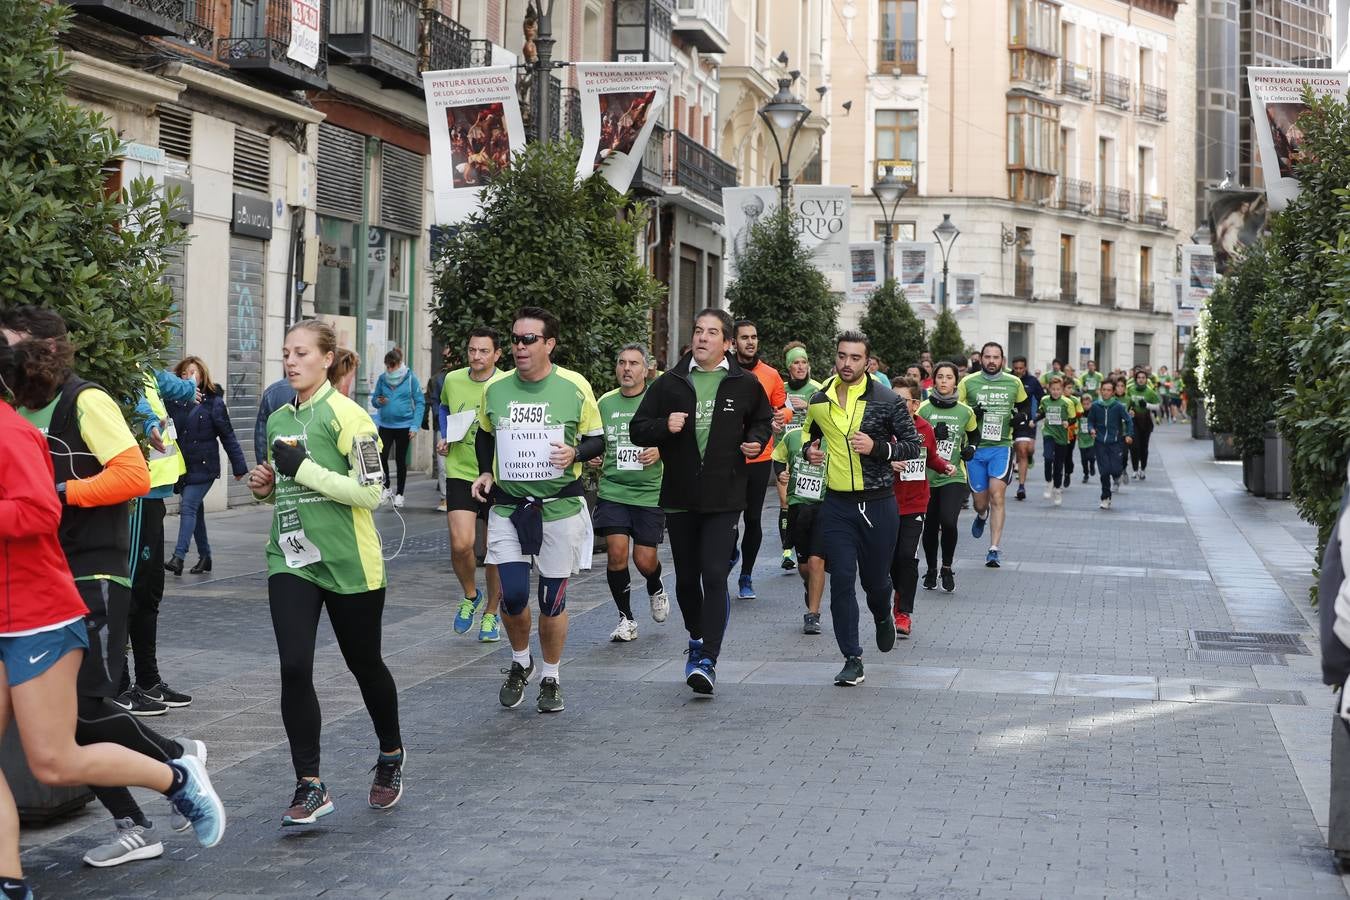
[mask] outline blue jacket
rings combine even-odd
[[[1110,404],[1100,401],[1093,403],[1087,414],[1089,426],[1095,433],[1095,440],[1099,443],[1117,444],[1123,442],[1125,436],[1133,436],[1133,422],[1124,403],[1114,399]]]
[[[190,404],[194,402],[196,390],[196,384],[193,380],[180,378],[165,370],[154,370],[157,390],[167,410],[176,404]],[[135,409],[136,414],[140,421],[147,438],[160,423],[143,393],[138,399]],[[152,488],[144,497],[151,499],[163,499],[172,495],[174,486],[170,484]]]
[[[416,430],[420,427],[425,403],[422,388],[416,376],[406,367],[392,374],[387,371],[379,376],[370,401],[372,409],[378,412],[380,428]]]
[[[282,378],[268,386],[264,391],[260,400],[253,436],[256,464],[260,465],[267,461],[267,420],[275,410],[294,400],[296,395],[294,390],[286,379]]]
[[[242,475],[247,473],[248,467],[242,450],[235,436],[222,390],[218,388],[214,394],[203,391],[202,402],[193,406],[178,404],[169,407],[177,428],[179,445],[187,465],[187,472],[182,481],[191,484],[209,483],[220,478],[221,470],[217,441],[224,448],[230,460],[233,474]]]

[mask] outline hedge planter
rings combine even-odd
[[[1233,433],[1212,433],[1213,456],[1215,460],[1224,461],[1239,460],[1240,456],[1236,448]]]
[[[1265,495],[1265,458],[1263,454],[1256,454],[1243,458],[1243,481],[1245,489],[1254,496],[1261,497]]]
[[[1265,448],[1264,461],[1264,496],[1273,499],[1283,500],[1289,498],[1292,488],[1292,475],[1290,461],[1292,448],[1278,429],[1274,420],[1266,423],[1264,435]]]
[[[1207,423],[1205,403],[1204,398],[1197,398],[1196,403],[1196,409],[1191,421],[1191,435],[1194,440],[1209,440],[1212,436]]]

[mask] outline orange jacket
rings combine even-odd
[[[786,389],[780,374],[773,367],[761,360],[757,360],[752,369],[742,364],[742,368],[754,374],[759,381],[769,399],[769,403],[775,414],[786,406],[786,421],[791,421],[792,409],[787,403]],[[771,437],[758,457],[747,462],[751,464],[770,462],[775,440]]]

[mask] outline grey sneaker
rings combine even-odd
[[[199,740],[181,737],[174,739],[183,747],[183,756],[192,756],[198,759],[204,766],[207,761],[208,753],[206,745]],[[170,804],[171,811],[170,828],[177,833],[187,832],[192,826],[190,821],[180,813]]]
[[[163,854],[164,848],[155,831],[153,824],[146,826],[139,825],[129,818],[115,820],[117,837],[111,842],[94,847],[82,858],[86,864],[96,867],[110,867],[133,861],[155,858]]]
[[[528,668],[522,667],[519,663],[512,661],[510,668],[502,671],[508,676],[499,692],[499,702],[505,707],[514,709],[522,703],[525,689],[535,669],[533,658]]]
[[[560,686],[556,678],[548,677],[541,680],[538,701],[538,712],[543,713],[553,713],[563,711],[565,707]]]
[[[809,612],[804,614],[803,634],[810,635],[818,635],[822,634],[821,617],[818,613],[813,614]]]

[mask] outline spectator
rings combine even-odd
[[[377,411],[385,487],[383,500],[392,499],[396,508],[403,507],[410,440],[418,429],[424,407],[423,391],[417,377],[404,365],[402,352],[396,348],[385,354],[386,371],[379,376],[371,396],[371,405]],[[397,474],[396,491],[390,488],[389,454],[393,452]]]

